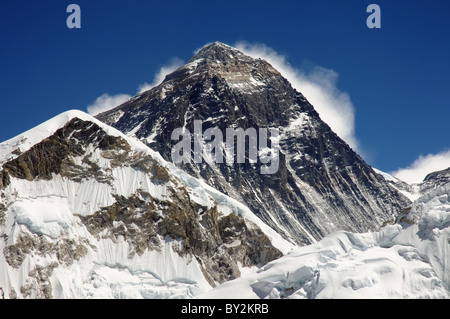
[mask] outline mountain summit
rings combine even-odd
[[[180,68],[180,71],[186,71],[190,74],[204,75],[207,74],[212,77],[216,75],[226,79],[228,84],[239,83],[254,80],[261,80],[272,75],[280,75],[280,73],[264,60],[260,59],[254,59],[244,54],[240,51],[234,48],[220,42],[215,42],[200,49],[188,62],[184,67]],[[174,72],[174,76],[178,77],[181,74]],[[167,79],[172,79],[170,75]]]
[[[251,160],[249,149],[245,150],[246,162],[217,162],[205,156],[201,162],[195,160],[200,148],[192,150],[191,160],[176,165],[217,189],[245,204],[267,224],[295,244],[309,244],[337,230],[344,230],[360,232],[377,229],[383,222],[410,202],[393,188],[323,122],[314,108],[302,94],[296,91],[284,77],[265,60],[252,58],[229,46],[218,41],[201,48],[186,64],[167,76],[161,84],[139,95],[114,109],[98,115],[98,119],[131,136],[135,136],[170,161],[173,149],[178,140],[172,140],[172,133],[178,128],[182,132],[195,132],[200,139],[202,153],[210,147],[205,140],[207,130],[219,130],[225,134],[227,129],[258,130],[268,128],[278,129],[278,136],[270,137],[270,145],[279,144],[278,170],[273,174],[261,174],[262,162]],[[202,125],[201,132],[194,125],[200,121]],[[218,148],[224,140],[215,144]],[[193,145],[196,139],[192,136]],[[265,150],[259,149],[259,154]]]
[[[197,51],[193,57],[189,60],[187,64],[200,60],[204,60],[204,62],[218,62],[227,63],[231,60],[237,61],[239,63],[244,62],[247,57],[240,51],[230,46],[220,42],[215,42],[206,45]]]

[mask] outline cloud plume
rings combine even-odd
[[[169,64],[162,66],[159,70],[155,75],[153,81],[150,83],[145,82],[138,87],[138,93],[141,93],[150,89],[158,85],[164,80],[165,76],[171,73],[180,67],[184,64],[184,61],[177,57],[172,58],[172,59]]]
[[[436,154],[420,155],[412,164],[405,168],[401,168],[396,171],[389,173],[399,179],[411,184],[415,183],[419,183],[423,181],[427,174],[437,171],[445,169],[450,167],[450,150],[446,150]]]
[[[316,67],[307,73],[290,65],[285,56],[281,55],[269,47],[264,44],[251,44],[247,42],[238,42],[234,46],[247,55],[257,58],[261,58],[267,61],[283,75],[291,84],[295,89],[303,94],[314,107],[324,121],[344,140],[356,151],[360,151],[358,140],[355,135],[355,109],[348,94],[337,89],[338,75],[335,71],[321,67]]]
[[[127,101],[131,98],[131,96],[127,94],[122,94],[112,95],[112,96],[106,93],[104,93],[104,94],[98,97],[92,104],[87,107],[87,111],[90,115],[94,116],[100,113],[104,112],[113,108]]]
[[[111,109],[129,100],[132,96],[127,94],[123,94],[109,95],[108,93],[104,93],[95,100],[91,105],[87,106],[87,113],[93,116]],[[185,63],[177,57],[171,59],[170,63],[161,67],[155,75],[153,80],[150,84],[146,82],[138,86],[137,93],[141,93],[150,89],[161,83],[164,79],[166,75],[174,71]]]

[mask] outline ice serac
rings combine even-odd
[[[242,269],[259,266],[279,257],[289,249],[289,245],[263,223],[247,208],[166,162],[155,152],[142,143],[127,136],[82,112],[68,111],[27,132],[0,145],[0,290],[4,298],[188,298],[226,281],[240,276]]]
[[[226,283],[198,297],[201,298],[293,298],[325,299],[334,298],[371,299],[378,298],[389,299],[450,298],[450,222],[450,182],[435,187],[413,202],[411,206],[397,215],[396,222],[381,228],[378,232],[360,233],[338,232],[330,235],[318,242],[308,246],[299,248],[268,264],[257,271]],[[441,171],[431,176],[442,175]]]
[[[194,120],[201,120],[203,131],[217,126],[225,136],[226,128],[279,128],[280,161],[278,171],[270,176],[261,174],[261,162],[249,163],[219,164],[207,159],[200,163],[179,164],[179,167],[247,206],[268,225],[292,242],[298,244],[310,244],[337,230],[361,232],[375,230],[393,214],[411,202],[395,190],[323,122],[314,108],[301,93],[296,91],[286,79],[265,60],[252,58],[229,46],[217,41],[200,49],[187,64],[167,76],[161,84],[137,96],[114,109],[98,115],[98,119],[131,136],[135,136],[161,154],[165,159],[171,161],[171,149],[178,141],[171,141],[171,134],[175,128],[185,128],[194,133]]]

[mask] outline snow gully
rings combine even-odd
[[[203,133],[201,120],[194,120],[194,134],[190,133],[186,126],[174,129],[171,135],[171,140],[181,140],[172,147],[171,153],[172,161],[176,164],[183,163],[187,164],[191,162],[191,154],[193,153],[193,158],[194,163],[202,163],[204,158],[206,162],[223,163],[225,154],[226,164],[240,163],[246,163],[246,140],[248,137],[248,163],[255,164],[259,161],[263,164],[260,169],[260,174],[274,174],[278,171],[279,165],[279,128],[259,128],[258,130],[252,127],[245,130],[242,128],[226,128],[226,137],[224,142],[222,131],[218,127],[208,128]],[[193,141],[193,152],[192,151],[192,139]],[[270,137],[267,136],[270,131]],[[270,140],[270,146],[267,144]]]

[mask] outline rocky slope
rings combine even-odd
[[[262,265],[280,256],[289,249],[288,245],[245,207],[165,162],[160,156],[138,141],[131,139],[82,112],[70,110],[19,136],[0,144],[0,288],[5,298],[51,298],[128,297],[137,298],[188,297],[239,276],[242,269]]]
[[[302,94],[293,89],[289,82],[266,61],[252,58],[229,46],[216,42],[199,50],[187,64],[167,76],[160,85],[138,95],[115,109],[99,114],[97,118],[130,136],[135,136],[161,154],[165,159],[170,161],[173,147],[178,142],[171,139],[173,131],[178,128],[195,132],[195,120],[202,120],[202,130],[199,135],[208,129],[217,128],[225,135],[226,129],[279,128],[279,137],[271,137],[270,145],[279,145],[279,162],[275,174],[261,174],[264,165],[260,160],[251,162],[248,148],[245,163],[227,162],[219,163],[206,156],[200,164],[194,160],[197,155],[211,146],[206,142],[201,142],[201,150],[193,150],[190,162],[178,164],[179,167],[249,207],[258,217],[292,243],[309,244],[337,230],[361,232],[378,229],[386,219],[411,202],[393,188],[323,122],[313,107]]]

